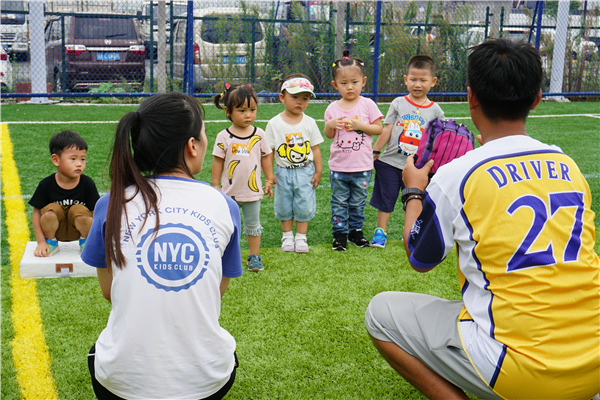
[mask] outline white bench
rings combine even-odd
[[[96,268],[89,266],[82,261],[80,255],[80,250],[78,241],[66,242],[59,242],[60,251],[49,257],[38,257],[34,256],[34,251],[38,245],[34,240],[27,243],[26,248],[20,263],[20,274],[21,278],[43,278],[66,277],[74,277],[97,276]]]

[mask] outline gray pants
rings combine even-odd
[[[485,399],[497,400],[501,399],[479,376],[471,364],[463,348],[458,330],[458,317],[464,303],[460,301],[451,301],[424,294],[403,292],[383,292],[374,297],[368,306],[365,317],[365,324],[371,336],[381,341],[393,342],[411,355],[419,359],[433,371],[443,378],[466,391]]]

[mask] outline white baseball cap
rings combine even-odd
[[[291,94],[295,94],[303,92],[307,92],[316,97],[313,91],[314,87],[307,78],[298,77],[297,78],[293,78],[286,81],[282,84],[281,89],[281,93],[285,90]]]

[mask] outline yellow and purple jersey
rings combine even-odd
[[[465,305],[458,322],[464,349],[481,378],[503,398],[592,398],[600,389],[600,260],[594,251],[595,233],[589,186],[574,161],[554,146],[548,146],[526,136],[512,136],[490,142],[440,169],[427,188],[423,211],[413,226],[409,240],[412,264],[421,268],[430,268],[443,260],[456,244],[460,284]]]

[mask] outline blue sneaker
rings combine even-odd
[[[86,238],[80,238],[79,241],[80,252],[82,252],[84,248],[86,242]]]
[[[264,267],[261,260],[261,256],[259,255],[249,255],[247,259],[248,270],[251,271],[256,272],[264,270]]]
[[[382,228],[377,228],[375,231],[373,238],[371,242],[371,247],[374,247],[385,248],[385,247],[387,240],[387,236],[385,232],[384,232]]]
[[[55,239],[50,239],[46,238],[45,240],[49,247],[49,252],[48,256],[51,256],[57,253],[60,249],[58,246],[58,241]]]

